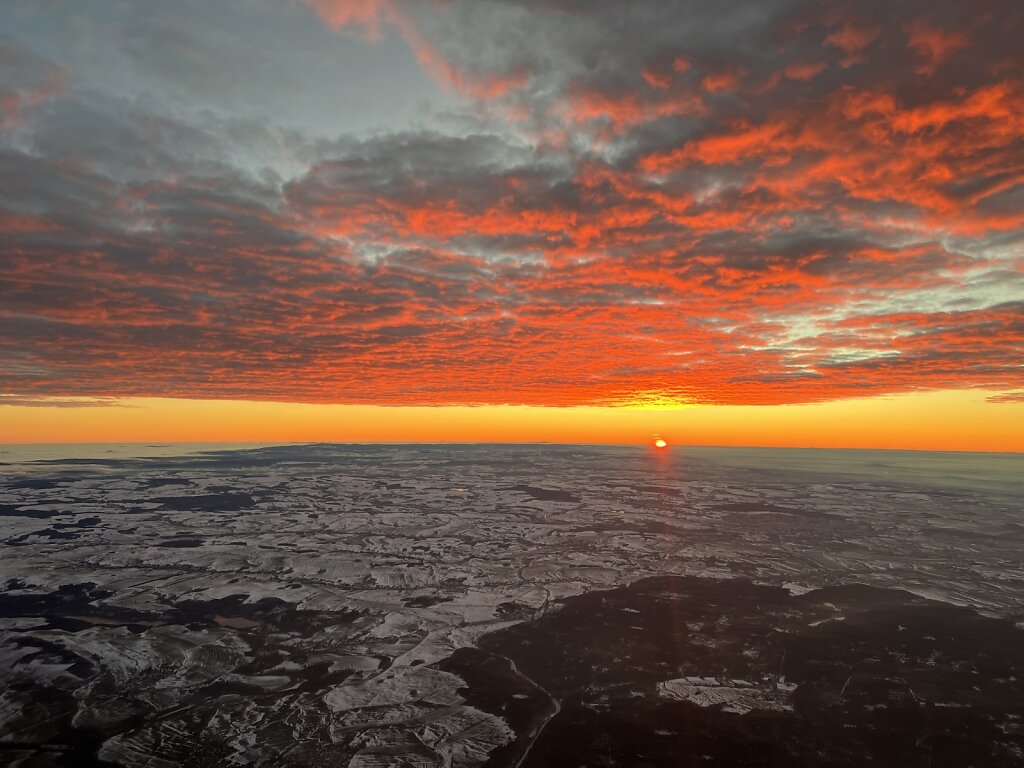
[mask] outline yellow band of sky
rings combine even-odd
[[[600,407],[550,408],[515,406],[401,407],[147,398],[122,400],[120,404],[88,407],[0,406],[0,443],[125,442],[509,442],[648,443],[655,433],[677,444],[986,451],[1024,451],[1024,402],[988,403],[986,391],[943,391],[802,405],[609,408]]]

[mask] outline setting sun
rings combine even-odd
[[[654,442],[654,446],[659,449],[663,449],[667,447],[667,442],[661,438],[657,438]]]

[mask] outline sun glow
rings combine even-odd
[[[541,442],[643,444],[654,450],[654,440],[668,432],[692,445],[877,448],[917,450],[1024,451],[1024,402],[992,400],[1000,392],[983,390],[918,393],[800,405],[701,406],[672,411],[588,407],[548,408],[522,406],[404,407],[157,398],[97,400],[69,407],[69,397],[17,403],[0,398],[0,444],[71,442]]]
[[[616,407],[624,408],[632,410],[677,410],[698,407],[698,404],[691,402],[659,392],[644,392],[615,403]]]
[[[662,449],[667,448],[667,442],[661,438],[657,438],[654,442],[655,448]]]

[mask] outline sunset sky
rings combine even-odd
[[[4,0],[0,10],[0,442],[160,440],[520,440],[646,443],[655,432],[679,443],[1024,450],[1024,7],[1019,1],[571,0],[139,0]]]

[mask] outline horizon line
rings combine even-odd
[[[169,446],[225,446],[229,445],[270,447],[285,446],[529,446],[604,447],[650,447],[650,441],[622,442],[518,441],[513,440],[495,441],[459,441],[447,440],[425,441],[395,440],[363,441],[354,440],[325,441],[321,440],[305,441],[263,441],[255,440],[237,441],[229,440],[217,441],[201,440],[197,441],[67,441],[53,442],[33,441],[0,443],[0,448],[35,446],[109,446],[114,445],[160,447]],[[796,446],[762,445],[669,443],[669,448],[722,449],[800,451],[806,450],[902,452],[947,454],[952,453],[1017,455],[1024,456],[1024,451],[1000,450],[907,448],[850,446],[846,447],[807,445]]]

